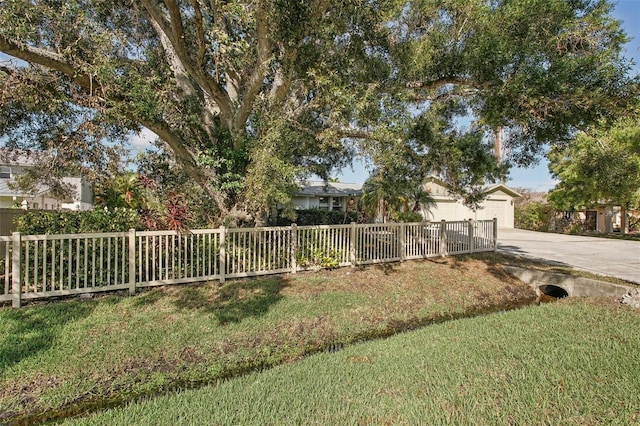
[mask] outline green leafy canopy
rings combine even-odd
[[[595,127],[589,131],[578,134],[574,140],[566,146],[553,149],[549,155],[549,165],[551,173],[561,182],[550,192],[549,201],[560,210],[568,210],[605,204],[619,205],[625,208],[640,206],[640,121],[636,118],[627,118],[619,121],[611,128],[603,128]]]
[[[507,129],[505,144],[510,154],[503,164],[530,164],[540,153],[542,144],[562,142],[595,121],[605,122],[622,113],[637,95],[637,83],[627,76],[628,64],[619,54],[627,38],[609,14],[612,5],[606,0],[404,0],[142,0],[6,1],[0,2],[0,51],[11,58],[0,62],[0,139],[6,147],[54,153],[60,166],[46,176],[58,179],[64,168],[96,178],[115,174],[126,138],[143,127],[158,135],[159,145],[198,189],[215,217],[262,222],[271,204],[284,202],[294,190],[296,180],[314,173],[326,179],[334,170],[350,163],[356,153],[370,157],[377,167],[385,168],[400,160],[416,171],[440,173],[473,202],[474,186],[502,177],[506,171],[492,159],[490,137],[498,129]],[[462,115],[473,122],[464,130],[455,124]]]

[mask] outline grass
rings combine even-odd
[[[381,340],[350,346],[335,354],[325,353],[314,355],[292,365],[287,365],[229,380],[205,388],[180,392],[132,404],[65,423],[76,425],[156,425],[217,424],[221,425],[306,424],[338,425],[349,424],[462,424],[487,425],[502,424],[553,425],[639,424],[640,415],[640,312],[608,300],[577,299],[489,315],[446,322]]]
[[[89,300],[71,299],[47,303],[35,303],[23,309],[0,308],[0,422],[26,423],[64,417],[100,407],[113,406],[145,396],[192,388],[305,357],[309,354],[355,342],[386,336],[428,324],[529,303],[536,297],[530,288],[505,274],[494,257],[474,256],[411,262],[359,269],[345,268],[337,270],[230,282],[156,288],[131,297],[114,294]]]

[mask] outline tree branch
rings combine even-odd
[[[404,88],[414,89],[421,90],[433,90],[448,85],[461,85],[465,86],[478,87],[480,86],[476,80],[467,77],[447,76],[435,80],[429,81],[409,81],[404,84]]]
[[[181,14],[178,6],[174,0],[165,0],[165,5],[166,3],[168,9],[172,31],[174,38],[173,40],[174,46],[179,45],[181,46],[184,45],[185,37]]]
[[[154,122],[145,122],[140,124],[142,124],[157,135],[168,144],[174,153],[188,175],[191,176],[215,203],[217,207],[224,216],[230,213],[226,205],[224,196],[218,191],[212,191],[209,185],[210,177],[203,172],[202,168],[198,167],[194,158],[190,151],[186,147],[186,143],[178,137],[175,134],[167,124],[163,122],[156,121]]]
[[[92,96],[96,96],[98,85],[91,75],[87,74],[71,64],[65,61],[62,55],[56,53],[48,50],[34,47],[24,44],[19,44],[0,35],[0,51],[30,63],[37,64],[65,74],[72,81],[87,91]]]
[[[277,69],[274,78],[270,92],[270,97],[274,99],[276,103],[281,104],[285,99],[292,84],[294,71],[292,64],[294,64],[298,56],[299,46],[294,49],[290,50],[287,60],[283,60],[287,52],[282,45],[280,47],[281,52],[280,59],[281,67]],[[289,64],[289,69],[285,72],[284,65]]]
[[[60,72],[66,75],[75,83],[84,89],[91,95],[95,95],[98,85],[88,74],[80,72],[77,68],[64,61],[61,56],[53,52],[24,45],[20,45],[0,36],[0,51],[25,61],[43,66]],[[175,153],[178,160],[183,166],[186,172],[200,185],[216,204],[223,214],[228,214],[223,195],[209,188],[209,179],[197,165],[192,154],[186,149],[187,144],[176,136],[167,123],[161,122],[146,122],[137,117],[128,117],[131,119],[136,120],[152,131],[167,143]],[[14,71],[3,67],[5,72],[10,73]]]
[[[341,128],[337,130],[337,135],[342,138],[360,139],[377,140],[372,132],[366,130],[360,129]]]
[[[219,111],[222,120],[229,124],[233,123],[233,116],[230,98],[220,85],[208,76],[201,67],[194,66],[188,53],[188,49],[183,31],[179,9],[173,0],[167,1],[170,12],[171,22],[167,21],[165,14],[160,10],[156,1],[152,0],[140,0],[153,27],[160,38],[167,57],[178,79],[183,80],[193,78],[203,92],[213,99]]]
[[[197,60],[198,63],[201,68],[205,67],[204,61],[206,48],[206,44],[205,33],[203,23],[203,15],[197,0],[191,0],[191,4],[194,10],[198,49]]]
[[[409,100],[413,102],[436,101],[440,101],[452,98],[459,97],[464,97],[472,95],[478,93],[479,89],[469,87],[437,94],[422,92],[410,94]]]
[[[276,103],[283,103],[292,85],[294,76],[294,65],[298,57],[300,49],[314,27],[313,25],[308,25],[303,35],[295,48],[286,49],[282,44],[278,45],[281,52],[280,57],[280,63],[290,67],[285,71],[284,67],[277,70],[270,92],[270,96],[274,99]],[[317,0],[311,3],[314,9],[312,15],[314,19],[321,21],[329,6],[330,2],[327,0]]]
[[[258,94],[263,84],[267,65],[272,57],[272,44],[268,35],[269,28],[263,2],[258,3],[256,13],[257,60],[246,85],[246,89],[242,94],[239,107],[234,118],[234,128],[239,129],[243,128],[250,114]]]

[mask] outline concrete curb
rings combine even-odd
[[[513,276],[534,288],[538,292],[539,287],[546,285],[552,285],[564,289],[570,297],[583,297],[590,296],[615,297],[620,298],[630,290],[638,287],[621,285],[592,279],[565,274],[548,272],[523,268],[512,266],[503,266],[504,270]]]

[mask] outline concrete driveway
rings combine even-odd
[[[516,229],[499,228],[498,233],[498,252],[549,261],[598,274],[613,276],[640,284],[640,241],[633,241],[581,236],[576,236],[528,231]]]

